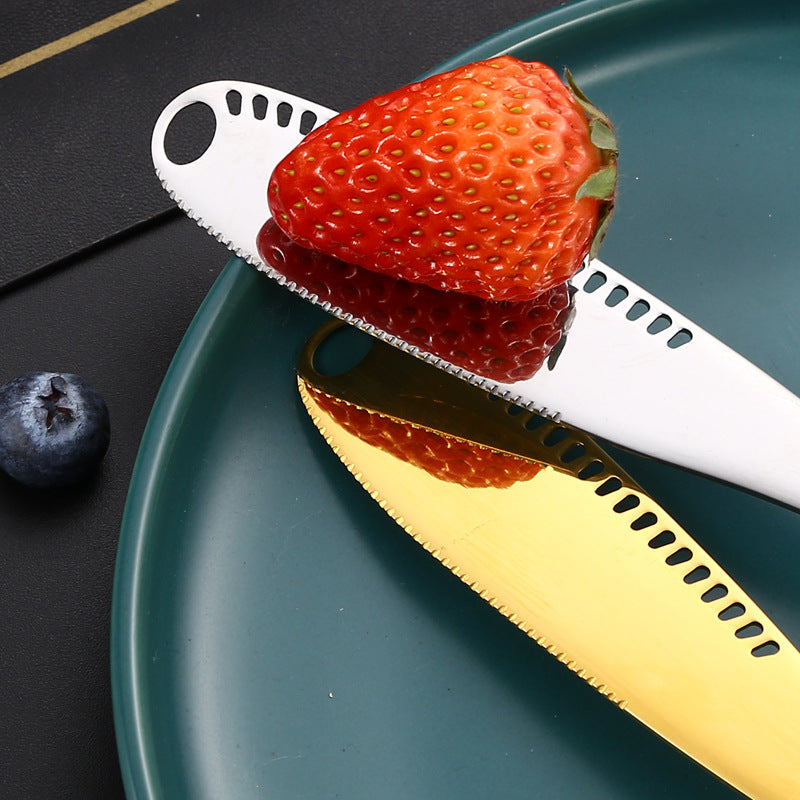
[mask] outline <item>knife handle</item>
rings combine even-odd
[[[258,260],[256,238],[258,232],[269,216],[266,193],[267,181],[277,163],[297,145],[310,130],[328,120],[335,112],[320,105],[280,90],[243,81],[220,80],[191,87],[175,98],[163,109],[155,123],[151,139],[151,155],[158,177],[182,210],[238,255],[252,263]],[[196,104],[206,105],[213,113],[215,124],[213,139],[203,153],[186,163],[178,163],[170,157],[166,143],[171,126],[181,112]]]

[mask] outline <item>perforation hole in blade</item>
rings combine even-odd
[[[545,446],[554,447],[567,440],[569,436],[568,432],[564,429],[559,427],[555,427],[545,435],[542,441]]]
[[[549,422],[545,417],[538,415],[532,415],[525,423],[524,427],[529,431],[534,431],[543,426]]]
[[[653,335],[661,333],[672,325],[672,320],[667,314],[659,314],[646,328],[647,332]]]
[[[672,531],[664,530],[651,539],[648,543],[649,547],[656,549],[666,546],[675,542],[676,540],[676,536]]]
[[[583,480],[590,480],[599,477],[605,471],[605,467],[602,461],[595,459],[581,469],[577,476]]]
[[[608,306],[613,308],[629,297],[629,293],[627,289],[620,285],[616,285],[611,291],[606,298],[605,303]]]
[[[773,640],[767,641],[757,645],[751,650],[751,654],[758,658],[777,654],[780,650],[778,643]]]
[[[265,120],[268,108],[268,100],[263,94],[256,94],[252,99],[252,110],[254,118],[258,120]]]
[[[690,561],[693,555],[692,551],[686,547],[682,547],[672,553],[665,559],[665,563],[671,566],[675,566]]]
[[[727,596],[728,594],[728,588],[722,584],[717,583],[712,587],[702,594],[701,598],[704,602],[709,603],[715,602]]]
[[[672,349],[676,349],[690,342],[693,338],[691,332],[684,328],[683,328],[671,336],[667,342],[667,346]]]
[[[645,513],[636,518],[631,524],[631,528],[636,531],[642,530],[646,528],[651,527],[657,523],[658,519],[656,515],[652,512],[645,512]]]
[[[313,111],[307,110],[301,114],[299,128],[301,134],[305,135],[311,132],[316,127],[318,120],[317,116]]]
[[[694,568],[684,576],[684,582],[688,584],[693,584],[705,580],[710,577],[711,572],[708,567],[702,565]]]
[[[634,302],[625,315],[628,320],[634,322],[649,312],[651,306],[645,300],[639,299]]]
[[[283,101],[278,104],[276,111],[277,123],[280,127],[289,127],[294,110],[291,104],[285,101]]]
[[[764,631],[763,625],[755,620],[737,629],[735,633],[736,637],[741,639],[752,638],[761,635]]]
[[[641,501],[636,495],[628,494],[613,506],[613,510],[618,513],[624,513],[639,506]]]
[[[241,113],[242,107],[242,96],[240,92],[232,89],[226,93],[225,97],[226,103],[229,113],[233,116],[237,116]]]
[[[559,455],[560,461],[565,464],[570,464],[582,457],[586,454],[586,449],[585,445],[579,442],[572,442],[566,450]],[[579,477],[583,478],[583,470],[579,473]],[[591,462],[594,463],[601,463],[599,462]]]
[[[595,493],[600,496],[604,496],[612,494],[622,487],[622,481],[614,475],[601,484],[595,489]]]
[[[607,278],[605,274],[599,271],[595,271],[586,281],[583,286],[583,290],[588,293],[592,293],[598,290],[607,282]]]
[[[733,602],[721,611],[719,612],[718,617],[720,620],[727,621],[743,616],[746,610],[744,605],[739,602]]]

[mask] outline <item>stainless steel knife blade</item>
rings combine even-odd
[[[555,357],[534,375],[516,381],[503,380],[410,342],[404,330],[370,322],[348,308],[346,296],[321,298],[318,287],[282,272],[279,264],[265,262],[258,248],[258,235],[269,216],[266,194],[267,180],[276,163],[312,129],[335,114],[330,109],[271,88],[237,81],[217,81],[192,88],[170,102],[159,117],[152,136],[152,156],[159,179],[180,207],[232,251],[286,287],[357,327],[513,402],[562,420],[624,447],[723,480],[800,509],[800,463],[793,443],[800,440],[800,398],[684,316],[598,259],[590,262],[571,281],[573,312],[570,326]],[[179,111],[198,101],[212,107],[216,120],[216,133],[206,152],[189,164],[172,162],[163,146],[167,130]],[[741,426],[739,421],[756,412],[759,424]],[[266,104],[265,115],[255,112]]]
[[[327,374],[316,367],[316,353],[336,328],[335,320],[314,334],[298,361],[298,384],[306,409],[329,445],[373,498],[405,531],[495,608],[606,697],[749,797],[770,800],[800,799],[800,654],[757,604],[689,534],[584,433],[517,408],[377,341],[362,361],[342,374]]]

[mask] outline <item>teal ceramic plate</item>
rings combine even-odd
[[[739,796],[600,696],[465,588],[389,520],[345,471],[305,416],[296,394],[293,367],[302,344],[325,316],[234,259],[213,288],[175,357],[153,410],[135,470],[121,534],[113,610],[113,686],[121,763],[130,800],[289,798],[459,798],[726,799]],[[571,68],[587,93],[616,120],[623,150],[619,210],[603,252],[605,259],[750,357],[796,391],[800,391],[800,283],[796,273],[800,248],[797,114],[800,107],[800,7],[793,1],[630,0],[617,3],[589,0],[542,16],[480,44],[446,66],[504,52]],[[794,641],[800,643],[800,515],[668,466],[617,453],[625,465],[746,588]],[[758,408],[740,425],[759,425]]]

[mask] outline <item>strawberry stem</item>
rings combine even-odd
[[[587,178],[584,182],[578,189],[576,193],[576,200],[586,197],[591,197],[603,200],[609,200],[613,198],[616,185],[617,170],[616,165],[612,164],[597,171]]]
[[[618,153],[618,147],[616,135],[613,129],[605,122],[598,118],[592,118],[589,123],[590,133],[590,139],[599,149],[613,153]]]
[[[608,229],[614,211],[617,177],[617,159],[619,152],[617,138],[610,118],[590,101],[574,80],[572,73],[565,69],[566,82],[575,100],[589,118],[590,139],[600,152],[602,167],[588,178],[579,188],[576,194],[576,201],[586,196],[602,200],[598,218],[598,224],[590,248],[589,258],[595,258]]]
[[[595,105],[594,105],[576,83],[570,70],[566,68],[565,75],[567,84],[571,91],[576,101],[584,110],[590,118],[600,120],[605,123],[607,127],[613,130],[613,126],[609,117]]]

